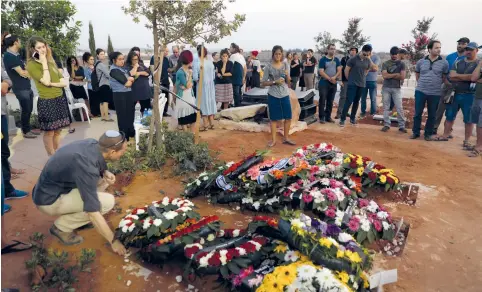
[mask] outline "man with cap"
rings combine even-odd
[[[340,93],[340,97],[339,99],[337,112],[335,118],[335,119],[339,119],[341,115],[346,99],[348,83],[348,79],[344,73],[345,71],[346,65],[349,59],[357,55],[359,49],[355,47],[351,47],[349,51],[347,56],[343,57],[340,62],[342,67],[342,81]]]
[[[121,132],[109,130],[100,137],[99,141],[92,139],[87,139],[74,142],[60,148],[48,161],[44,167],[34,188],[32,196],[35,204],[40,211],[46,214],[58,217],[50,229],[50,233],[55,236],[65,245],[71,245],[80,244],[84,239],[76,232],[80,227],[87,228],[93,226],[110,244],[114,252],[120,255],[125,254],[126,250],[120,241],[114,239],[114,234],[108,225],[103,215],[111,210],[114,206],[114,196],[104,192],[107,187],[115,183],[115,176],[107,170],[106,160],[114,161],[120,159],[127,149],[126,136]]]
[[[383,63],[382,68],[382,75],[384,79],[382,90],[384,113],[384,125],[382,129],[383,132],[387,132],[390,128],[391,124],[390,115],[390,105],[392,101],[397,109],[397,114],[399,131],[403,133],[407,133],[405,126],[405,119],[403,109],[402,101],[401,84],[405,78],[406,72],[405,64],[398,58],[399,52],[399,47],[392,47],[390,51],[391,59]]]
[[[470,116],[472,105],[474,101],[474,89],[471,85],[472,81],[472,74],[480,62],[477,58],[478,48],[478,44],[474,42],[470,42],[465,48],[465,58],[462,58],[455,62],[452,67],[449,75],[454,92],[454,97],[452,103],[446,105],[446,119],[444,127],[444,134],[436,141],[448,141],[448,138],[452,130],[457,113],[461,108],[463,115],[463,119],[465,126],[465,138],[463,144],[464,149],[474,147],[468,143],[473,130],[473,124]]]
[[[379,56],[372,53],[370,58],[371,58],[372,63],[377,66],[369,70],[366,77],[366,85],[363,91],[361,99],[361,113],[360,117],[363,118],[366,116],[367,101],[368,93],[370,97],[370,115],[374,115],[376,113],[377,105],[377,86],[378,68],[381,62]],[[369,43],[368,46],[373,47]]]
[[[451,97],[453,93],[453,89],[451,83],[443,84],[443,90],[440,102],[437,109],[435,122],[434,129],[434,133],[437,133],[439,127],[443,116],[446,110],[447,102]],[[455,62],[461,59],[465,59],[465,49],[467,45],[470,41],[467,37],[461,37],[457,42],[457,51],[447,55],[446,59],[449,65],[450,70]],[[450,76],[448,76],[448,80],[450,81]],[[452,136],[449,137],[452,138]]]

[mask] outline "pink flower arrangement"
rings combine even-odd
[[[359,202],[359,207],[362,208],[367,207],[369,204],[368,200],[364,199],[360,199]]]
[[[375,220],[372,222],[375,229],[379,232],[383,231],[382,230],[382,225],[380,221],[379,220]]]
[[[313,197],[309,194],[306,194],[306,193],[302,195],[302,198],[304,202],[308,204],[309,203],[313,201]]]
[[[334,218],[336,215],[336,214],[335,210],[334,210],[330,208],[325,211],[325,215],[330,218]]]
[[[359,220],[354,220],[354,218],[353,218],[349,221],[348,225],[349,229],[354,232],[358,231],[358,230],[360,226],[359,222],[357,221]]]

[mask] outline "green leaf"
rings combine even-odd
[[[240,270],[238,266],[234,263],[233,262],[229,262],[228,264],[227,262],[227,266],[230,271],[234,274],[236,275],[240,274]]]
[[[147,232],[147,238],[149,239],[154,235],[155,235],[158,230],[158,226],[157,228],[156,226],[152,224],[148,229]]]
[[[182,240],[184,243],[185,244],[192,244],[194,242],[194,238],[192,237],[193,236],[187,235],[183,237]]]
[[[158,252],[167,253],[170,251],[169,247],[166,245],[159,245],[161,246],[157,246],[156,249]]]
[[[180,245],[182,243],[180,238],[175,238],[174,241],[175,246],[176,245]]]
[[[223,278],[226,279],[229,277],[229,272],[227,266],[223,266],[220,268],[220,272]]]
[[[373,230],[369,230],[367,233],[367,237],[370,244],[371,243],[375,240],[375,237],[372,231]]]
[[[385,186],[385,192],[389,192],[388,191],[390,188],[390,184],[387,183]]]
[[[357,242],[361,244],[362,244],[364,240],[365,240],[367,236],[367,232],[363,231],[359,231],[356,237]]]
[[[165,220],[161,223],[161,224],[160,228],[161,232],[165,232],[169,227],[171,223],[169,222],[171,221]]]

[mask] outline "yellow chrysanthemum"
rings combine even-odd
[[[375,168],[374,167],[371,171],[375,173],[380,173],[378,172],[380,171]]]
[[[359,167],[357,170],[358,175],[361,176],[363,175],[364,169],[363,167]]]
[[[333,244],[329,239],[325,238],[321,238],[319,241],[320,245],[325,247],[330,248],[332,245]]]
[[[349,279],[349,274],[344,271],[340,272],[338,272],[337,275],[340,280],[344,283],[348,283]]]
[[[345,163],[350,163],[351,161],[352,160],[348,157],[347,157],[342,161]]]
[[[286,252],[288,248],[287,249],[287,245],[279,244],[281,245],[276,246],[274,250],[274,252],[281,253],[282,253]]]
[[[322,160],[321,159],[317,159],[319,160],[316,160],[315,164],[318,165],[322,164]]]
[[[311,260],[306,256],[302,254],[301,253],[300,260],[298,261],[303,262],[307,262]]]
[[[354,252],[349,252],[351,253],[346,253],[346,257],[353,263],[361,263],[362,261],[362,260],[358,253]]]
[[[368,279],[368,276],[364,273],[366,272],[362,272],[360,275],[360,276],[363,281],[364,288],[369,288],[370,286]]]
[[[339,258],[343,258],[345,255],[344,251],[340,250],[338,250],[336,255],[338,259]]]
[[[354,158],[355,156],[349,153],[346,154],[351,158]]]
[[[384,175],[380,175],[379,179],[381,183],[384,183],[382,184],[386,183],[387,177]]]
[[[359,157],[356,161],[357,165],[359,165],[359,166],[363,165],[363,161],[361,157]]]
[[[284,286],[289,285],[295,281],[297,274],[296,268],[298,268],[294,265],[290,265],[286,266],[280,266],[275,269],[276,280],[278,284]]]

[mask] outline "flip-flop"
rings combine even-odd
[[[27,244],[16,240],[13,240],[14,244],[9,245],[1,249],[1,254],[3,255],[5,254],[18,252],[28,250],[32,248],[33,247],[31,244]],[[25,248],[14,248],[19,245],[23,245],[28,247]]]
[[[207,127],[203,127],[199,129],[201,130],[199,131],[203,132],[207,131],[208,128]]]
[[[68,132],[71,134],[75,132],[75,128],[72,128],[71,130],[70,128]]]
[[[25,171],[25,169],[15,169],[11,168],[11,173],[14,174],[21,175],[19,174],[23,174],[27,173]]]
[[[210,128],[208,129],[212,130],[216,127],[213,125],[212,125],[208,127]]]
[[[287,139],[283,141],[283,144],[292,145],[292,146],[296,145],[296,143],[290,140]]]
[[[17,179],[21,176],[18,174],[11,173],[11,178],[10,179],[12,180]]]
[[[478,157],[482,157],[482,151],[479,150],[474,148],[468,156],[469,157],[474,158]]]
[[[271,148],[275,146],[276,144],[276,142],[270,141],[267,146],[269,147],[267,148]]]

